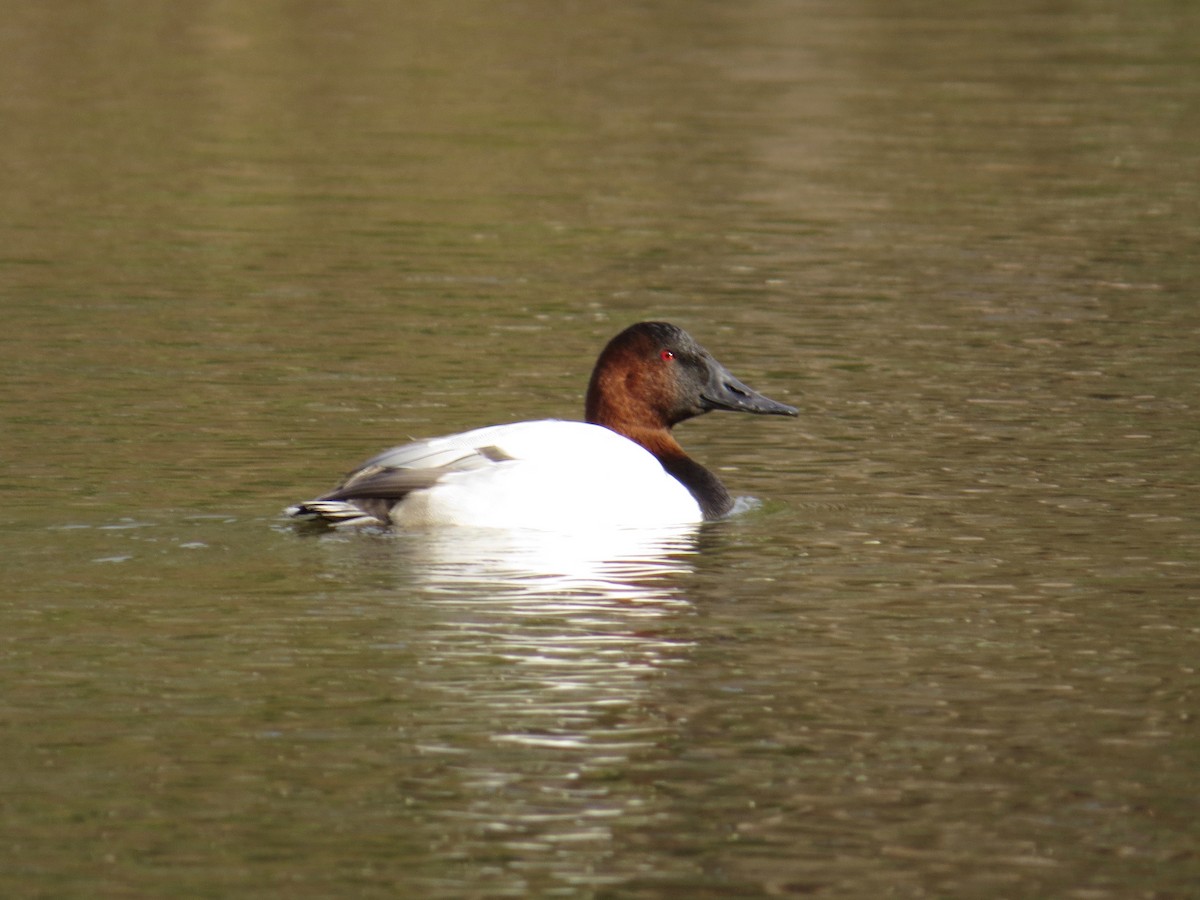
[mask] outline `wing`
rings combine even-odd
[[[371,498],[400,500],[413,491],[431,488],[451,472],[464,472],[482,469],[511,458],[491,446],[469,451],[452,453],[441,451],[420,455],[414,461],[428,464],[400,466],[387,462],[372,461],[349,474],[340,486],[320,499],[326,500],[345,500]],[[400,451],[414,452],[413,444],[394,449]]]
[[[391,448],[377,455],[348,474],[337,488],[315,499],[287,508],[286,513],[295,518],[320,520],[339,525],[388,524],[391,509],[413,492],[430,489],[450,474],[482,470],[516,458],[496,443],[524,426],[543,423],[519,423],[515,425],[487,427],[460,434],[417,441]]]

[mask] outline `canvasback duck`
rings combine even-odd
[[[671,433],[672,426],[715,409],[795,417],[797,409],[770,399],[744,385],[682,329],[664,322],[643,322],[628,327],[609,342],[597,360],[586,394],[586,422],[550,420],[497,425],[394,447],[365,462],[326,495],[288,508],[288,516],[340,526],[389,525],[408,527],[451,525],[558,530],[597,526],[661,526],[689,524],[722,517],[733,508],[733,500],[717,476],[689,457]]]

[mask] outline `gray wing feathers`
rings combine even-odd
[[[337,488],[316,499],[289,508],[286,513],[295,518],[320,519],[335,525],[388,524],[390,509],[412,492],[430,488],[450,473],[481,469],[512,458],[495,446],[475,447],[445,439],[394,447],[380,454],[349,474]]]

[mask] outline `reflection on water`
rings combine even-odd
[[[594,597],[597,602],[662,605],[672,598],[671,577],[690,571],[687,557],[696,553],[697,525],[656,529],[598,529],[575,533],[463,528],[397,535],[406,568],[417,584],[432,591],[449,593],[491,588],[507,596],[514,592],[533,601],[550,602],[557,596]]]
[[[451,528],[414,530],[366,529],[359,531],[320,530],[312,532],[338,565],[357,565],[368,559],[376,564],[382,559],[391,560],[408,585],[437,594],[455,595],[492,592],[508,600],[525,597],[542,605],[561,597],[593,597],[603,603],[668,604],[675,591],[671,586],[672,577],[692,571],[690,558],[698,552],[699,525],[685,525],[659,528],[594,528],[564,533],[529,529]],[[294,530],[302,534],[310,530],[303,527]]]
[[[397,670],[409,696],[420,696],[419,706],[403,706],[396,724],[401,740],[433,768],[408,784],[409,796],[420,805],[440,797],[428,810],[429,829],[457,843],[462,853],[545,855],[543,876],[592,887],[609,881],[597,868],[613,852],[614,826],[639,821],[656,807],[650,790],[613,779],[635,756],[668,741],[672,726],[654,699],[654,688],[667,669],[685,662],[692,646],[679,627],[693,609],[680,584],[692,573],[699,528],[689,526],[669,529],[611,529],[572,535],[462,528],[415,533],[327,534],[319,539],[335,579],[346,571],[367,572],[393,592],[394,615],[405,624],[402,645],[419,653],[419,670]],[[496,872],[497,883],[512,883],[512,873]]]
[[[626,725],[613,726],[613,709],[634,706],[658,668],[678,660],[687,643],[675,639],[661,621],[685,613],[691,605],[681,592],[680,578],[693,570],[688,557],[696,553],[696,527],[665,529],[609,529],[570,535],[541,532],[462,529],[376,536],[332,534],[322,539],[343,566],[346,551],[359,567],[368,553],[377,571],[395,566],[396,588],[422,609],[420,641],[422,664],[428,670],[446,668],[459,674],[443,683],[454,704],[471,706],[470,717],[498,723],[493,739],[585,749],[629,744],[631,733]],[[514,730],[514,712],[526,727]]]

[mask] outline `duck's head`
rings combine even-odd
[[[667,429],[685,420],[713,410],[726,410],[759,414],[797,416],[797,410],[754,391],[735,377],[683,329],[665,322],[642,322],[629,327],[612,339],[599,356],[588,387],[586,406],[586,420],[627,434],[645,429]]]

